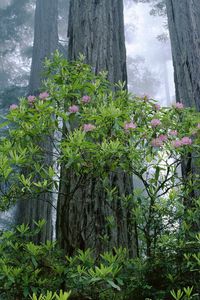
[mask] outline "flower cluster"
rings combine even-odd
[[[178,148],[185,145],[191,145],[192,143],[192,142],[191,138],[187,137],[184,137],[180,140],[178,140],[172,141],[172,145],[174,148]]]
[[[151,145],[154,147],[162,147],[164,142],[166,142],[168,139],[167,135],[161,134],[161,135],[151,141]]]
[[[154,107],[156,111],[159,111],[161,108],[162,107],[158,104],[155,104]]]
[[[87,95],[84,95],[82,98],[82,102],[85,103],[89,103],[91,101],[91,97]]]
[[[137,126],[135,123],[131,122],[127,122],[124,124],[124,128],[126,131],[131,129],[135,129]]]
[[[33,105],[36,100],[36,97],[32,95],[29,95],[27,99],[28,99],[28,103],[31,105]]]
[[[177,136],[178,133],[177,130],[170,130],[169,133],[171,136]]]
[[[156,138],[151,141],[151,145],[154,147],[162,147],[163,146],[163,142],[159,137],[157,138]]]
[[[174,106],[175,108],[180,110],[184,108],[184,106],[181,102],[177,102]]]
[[[93,125],[89,123],[90,124],[84,124],[83,126],[83,130],[84,132],[88,132],[92,131],[97,127]]]
[[[49,96],[48,92],[44,92],[39,94],[39,98],[40,100],[44,100],[49,97]]]
[[[37,99],[36,96],[32,95],[30,95],[27,97],[28,103],[30,106],[33,106]],[[49,97],[49,93],[47,92],[43,92],[39,94],[38,98],[41,100],[45,100]]]
[[[18,105],[16,104],[11,104],[10,106],[10,110],[14,110],[18,108]]]
[[[152,119],[151,121],[151,125],[152,127],[156,127],[160,125],[161,123],[162,122],[158,119]]]
[[[75,113],[79,112],[79,107],[75,105],[73,105],[69,107],[68,111],[71,113]]]

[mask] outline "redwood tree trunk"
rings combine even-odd
[[[106,194],[99,179],[94,178],[80,185],[80,186],[70,199],[70,195],[77,180],[74,176],[73,171],[70,175],[63,166],[61,169],[61,180],[57,214],[57,237],[60,245],[68,254],[72,255],[77,248],[81,249],[92,248],[96,255],[105,250],[110,250],[116,247],[125,247],[128,249],[130,256],[135,256],[137,252],[135,233],[135,224],[131,214],[131,205],[125,207],[120,196],[127,195],[131,193],[133,189],[132,178],[120,171],[116,174],[110,174],[110,185],[117,188],[117,196],[110,204],[106,198]],[[70,2],[69,25],[68,29],[69,41],[69,47],[68,52],[70,60],[77,59],[80,53],[85,55],[87,63],[92,65],[96,73],[103,70],[108,71],[108,77],[111,82],[127,81],[126,62],[126,57],[124,31],[123,14],[123,0],[103,0],[99,1],[91,0],[73,0]],[[108,226],[108,217],[113,217],[113,226]]]
[[[183,0],[179,1],[175,0],[166,0],[169,27],[173,59],[175,80],[176,91],[176,95],[177,101],[181,101],[187,106],[192,106],[196,107],[199,112],[200,110],[200,41],[200,0]]]
[[[99,1],[91,0],[75,1],[70,2],[70,4],[68,34],[69,40],[69,59],[76,59],[80,53],[84,54],[88,63],[92,65],[97,73],[101,70],[105,70],[108,71],[108,77],[111,82],[127,81],[126,58],[124,31],[123,4],[123,0],[105,0]]]
[[[200,112],[200,0],[180,0],[182,1],[174,0],[166,0],[167,11],[169,28],[173,60],[176,95],[177,101],[181,101],[186,107],[195,107]],[[195,160],[193,153],[182,165],[182,171],[185,181],[192,173],[193,179],[195,178],[196,174],[200,174],[200,169]],[[200,195],[200,190],[194,189],[191,193],[191,197],[184,202],[186,207],[193,207],[193,197]]]
[[[58,0],[37,0],[36,5],[35,17],[34,40],[32,62],[30,79],[29,86],[29,90],[30,94],[38,94],[41,87],[41,82],[43,78],[42,74],[43,70],[44,59],[51,56],[52,53],[57,49],[58,43],[58,28],[57,24],[58,14]],[[34,226],[34,220],[37,221],[41,219],[46,219],[46,225],[39,235],[36,237],[35,242],[44,242],[47,240],[51,240],[52,238],[52,194],[46,193],[37,197],[37,199],[27,199],[19,203],[17,216],[18,222],[23,223],[29,224],[32,229]],[[41,140],[41,144],[44,149],[48,149],[48,152],[54,151],[49,138],[45,137],[45,143]],[[44,164],[51,165],[53,164],[51,155],[46,155],[44,158]]]
[[[39,88],[41,87],[42,73],[44,61],[45,57],[50,57],[53,52],[57,49],[58,45],[58,0],[37,0],[36,5],[35,18],[34,37],[33,54],[32,59],[31,72],[29,86],[29,93],[38,93]]]

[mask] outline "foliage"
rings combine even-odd
[[[28,240],[29,230],[24,224],[13,232],[5,232],[1,238],[0,250],[2,255],[0,273],[0,291],[10,297],[15,297],[17,290],[22,298],[33,292],[44,294],[48,291],[71,290],[74,299],[141,299],[150,298],[158,300],[187,295],[192,288],[194,294],[199,293],[199,216],[200,208],[198,172],[193,172],[194,167],[198,170],[200,162],[199,158],[200,146],[200,115],[191,108],[184,108],[181,102],[170,108],[161,107],[153,100],[145,96],[141,98],[133,96],[126,91],[122,83],[112,86],[106,79],[105,72],[98,75],[93,74],[91,67],[83,63],[83,58],[75,62],[67,62],[56,52],[53,61],[46,60],[46,78],[44,89],[48,90],[35,97],[22,98],[19,105],[13,104],[2,127],[6,132],[0,139],[0,209],[6,210],[19,199],[37,198],[38,193],[59,193],[59,168],[65,165],[65,171],[74,174],[74,186],[68,197],[74,197],[75,192],[81,185],[85,186],[91,178],[97,179],[101,182],[107,197],[107,201],[119,201],[117,186],[110,186],[109,176],[111,172],[116,173],[121,171],[133,176],[138,185],[130,194],[123,197],[123,205],[129,207],[138,240],[138,257],[130,260],[124,249],[112,249],[98,257],[93,257],[92,250],[81,251],[77,249],[77,255],[65,258],[54,244],[36,245]],[[46,138],[51,138],[55,148],[51,154],[44,146]],[[112,230],[113,226],[117,226],[114,218],[111,214],[107,219],[107,225]],[[44,162],[43,157],[48,153],[54,157],[53,163]],[[186,174],[181,174],[179,166],[184,166]]]
[[[0,239],[0,295],[1,295],[9,299],[14,299],[17,297],[21,299],[27,298],[30,293],[44,293],[49,289],[57,290],[57,286],[61,284],[61,279],[59,275],[62,270],[62,262],[61,258],[62,256],[60,252],[56,250],[55,243],[48,242],[43,245],[36,245],[29,240],[34,237],[34,235],[38,233],[44,224],[43,222],[39,222],[36,226],[35,231],[30,232],[30,231],[27,225],[18,225],[14,231],[7,231],[1,234]]]
[[[38,232],[44,224],[41,222],[37,224],[34,232],[29,229],[26,225],[18,225],[14,231],[7,231],[1,234],[0,239],[0,295],[6,299],[14,299],[18,297],[20,299],[28,299],[30,294],[34,293],[32,300],[38,299],[36,295],[42,293],[39,300],[48,299],[56,299],[64,300],[68,294],[62,295],[62,291],[59,296],[47,290],[57,291],[63,287],[68,290],[72,289],[72,296],[79,300],[82,297],[91,297],[94,299],[104,299],[102,295],[111,297],[120,292],[123,284],[122,278],[122,268],[124,268],[127,257],[125,250],[117,249],[115,255],[107,252],[103,253],[96,262],[91,250],[84,251],[79,250],[74,257],[64,257],[63,253],[58,250],[55,243],[48,242],[42,245],[37,245],[29,241],[31,237],[33,238]],[[46,299],[43,295],[47,292]]]
[[[65,292],[63,293],[62,289],[59,294],[55,293],[53,295],[53,293],[48,291],[46,295],[40,295],[38,298],[34,293],[32,298],[31,296],[31,300],[65,300],[69,299],[70,295],[70,291],[69,293]]]
[[[32,300],[59,299],[66,299],[68,293],[59,298],[56,294],[60,289],[71,290],[71,295],[70,299],[130,299],[142,299],[149,298],[157,300],[160,299],[164,300],[166,296],[170,299],[170,289],[172,297],[185,294],[191,291],[193,296],[198,290],[199,274],[199,260],[195,260],[199,255],[198,251],[193,255],[194,261],[179,251],[184,249],[177,249],[174,247],[173,252],[165,253],[161,250],[157,256],[151,259],[143,258],[129,259],[125,249],[114,249],[114,254],[110,252],[106,252],[96,259],[93,255],[93,252],[89,249],[85,251],[78,250],[76,255],[72,257],[66,256],[58,249],[55,243],[48,242],[42,245],[37,245],[29,241],[43,226],[43,222],[39,222],[36,226],[34,233],[25,225],[18,226],[14,231],[8,231],[1,234],[0,241],[0,296],[4,299],[29,299],[29,295],[33,293]],[[193,243],[193,249],[190,253],[195,249],[199,249],[199,236],[198,238],[198,244]],[[191,284],[191,288],[184,288],[187,284]],[[173,288],[184,289],[179,291],[174,291]],[[192,299],[198,299],[196,295]],[[163,247],[167,245],[163,243]]]

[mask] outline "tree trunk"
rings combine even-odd
[[[169,28],[173,60],[176,96],[177,101],[181,101],[186,107],[195,107],[200,112],[200,34],[200,0],[180,0],[182,1],[174,0],[166,0],[167,11]],[[197,163],[195,162],[194,153],[191,153],[191,155],[182,165],[182,171],[183,177],[186,182],[191,174],[194,180],[196,174],[200,174],[200,169]],[[200,190],[195,189],[191,192],[190,199],[184,202],[186,209],[194,206],[193,198],[200,196]]]
[[[37,0],[36,5],[35,18],[34,37],[33,54],[32,59],[31,72],[29,86],[29,90],[30,94],[37,93],[41,86],[41,82],[43,78],[42,73],[44,61],[45,57],[50,57],[53,52],[57,49],[58,45],[58,0]]]
[[[51,56],[52,53],[57,49],[58,43],[58,27],[57,23],[58,15],[58,0],[37,0],[36,4],[35,19],[35,25],[34,38],[33,53],[29,89],[30,94],[38,94],[43,77],[44,78],[42,74],[43,70],[44,59]],[[45,219],[46,225],[39,235],[35,238],[35,242],[44,242],[52,239],[53,228],[52,227],[52,194],[46,193],[38,196],[37,199],[26,199],[25,201],[21,201],[18,206],[17,218],[18,222],[29,224],[32,229],[34,226],[34,220],[37,221],[41,219]],[[49,137],[45,137],[40,145],[49,152],[53,152],[53,147]],[[46,155],[44,158],[44,164],[52,166],[53,162],[51,155]]]
[[[123,0],[91,0],[87,1],[85,0],[79,1],[75,0],[70,2],[69,21],[68,31],[69,43],[68,53],[70,61],[71,60],[77,59],[80,53],[84,54],[86,58],[86,62],[92,65],[97,73],[100,71],[104,70],[108,71],[108,79],[112,82],[124,81],[127,82],[126,57],[124,29],[123,6]]]
[[[200,41],[200,0],[190,0],[192,1],[184,0],[179,1],[175,0],[166,0],[169,27],[172,51],[174,70],[176,93],[176,97],[177,101],[181,101],[187,106],[191,106],[196,107],[199,112],[200,110]]]
[[[116,174],[110,174],[110,187],[117,187],[117,197],[111,203],[107,200],[105,191],[99,179],[85,180],[70,198],[70,194],[78,180],[73,173],[68,174],[63,165],[61,169],[61,180],[57,214],[57,237],[60,245],[68,254],[72,255],[77,248],[83,249],[92,248],[96,255],[105,250],[113,250],[114,247],[124,247],[128,249],[130,256],[135,256],[137,252],[135,233],[135,224],[131,214],[131,205],[125,207],[122,200],[122,196],[131,194],[133,189],[132,179],[133,178],[120,171]],[[85,55],[87,63],[92,65],[96,73],[103,70],[108,71],[108,77],[111,82],[127,81],[126,62],[126,57],[124,31],[123,14],[123,0],[74,0],[70,2],[69,25],[68,29],[69,41],[69,47],[68,52],[70,61],[77,59],[80,53]],[[112,217],[114,224],[110,227],[107,220]]]

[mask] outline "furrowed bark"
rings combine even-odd
[[[60,193],[58,201],[57,224],[57,237],[60,245],[70,255],[74,253],[77,248],[83,249],[92,248],[96,255],[106,250],[112,250],[116,247],[124,247],[128,249],[130,257],[136,256],[137,252],[135,233],[135,224],[131,212],[131,205],[125,206],[122,200],[122,196],[126,196],[132,192],[133,188],[132,178],[121,171],[114,174],[112,173],[109,178],[111,187],[116,187],[118,197],[109,202],[101,182],[96,178],[90,179],[84,178],[82,183],[71,198],[70,194],[78,180],[74,176],[73,172],[68,173],[63,166],[61,169],[61,176]],[[95,74],[103,70],[108,72],[108,77],[111,82],[127,81],[125,40],[124,37],[123,0],[74,0],[70,2],[69,25],[68,29],[69,43],[68,55],[70,60],[74,60],[78,58],[79,54],[84,54],[86,61],[94,68]],[[107,217],[112,217],[114,221],[114,227],[109,227]]]

